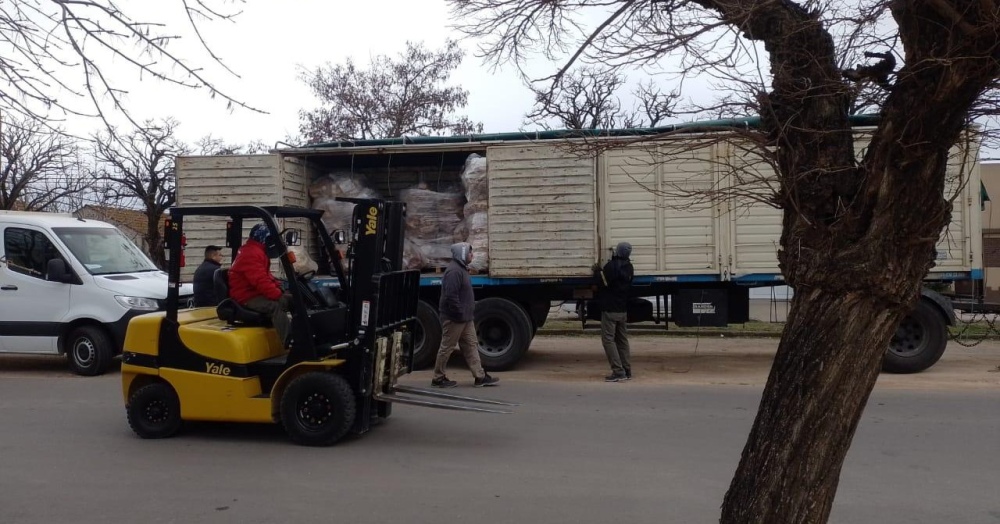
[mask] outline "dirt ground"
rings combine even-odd
[[[778,343],[776,338],[691,337],[633,336],[631,340],[633,379],[629,384],[658,384],[741,385],[764,387]],[[602,381],[609,369],[598,335],[536,337],[524,359],[515,370],[495,374],[519,380],[564,381]],[[877,384],[878,388],[1000,389],[1000,341],[986,341],[970,349],[951,342],[938,364],[921,373],[909,375],[882,374]],[[460,361],[453,360],[451,366],[461,365]]]

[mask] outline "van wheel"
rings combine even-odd
[[[85,376],[97,376],[106,372],[111,362],[114,353],[111,340],[103,330],[94,326],[85,326],[72,330],[64,342],[64,351],[69,359],[70,367],[75,373]]]
[[[350,386],[343,377],[329,372],[308,372],[294,379],[285,390],[280,401],[280,415],[284,428],[293,442],[308,446],[325,446],[334,444],[348,432],[354,423],[356,408],[354,395]]]
[[[503,371],[512,368],[520,359],[528,349],[534,334],[531,320],[527,312],[518,304],[505,298],[491,297],[475,302],[475,326],[479,342],[480,357],[483,368],[488,371]]]
[[[180,409],[180,403],[176,393],[170,385],[162,382],[155,382],[144,386],[136,390],[129,398],[129,402],[126,409],[128,422],[130,426],[137,435],[145,439],[156,439],[172,437],[178,431],[182,423]]]
[[[413,369],[416,370],[428,368],[434,364],[441,342],[442,331],[439,315],[431,305],[421,299],[418,303],[416,314],[417,325],[413,335]]]

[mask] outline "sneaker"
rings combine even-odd
[[[474,387],[496,386],[500,379],[490,376],[487,372],[482,379],[477,378],[474,383]]]
[[[625,373],[625,380],[631,380],[632,378],[632,374],[630,370],[627,370]]]
[[[613,373],[612,374],[605,377],[605,381],[608,382],[618,382],[627,380],[627,379],[626,375],[621,375]]]
[[[446,377],[432,379],[431,386],[439,388],[452,388],[457,386],[457,382],[450,380]]]

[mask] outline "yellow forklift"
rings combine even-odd
[[[130,427],[142,438],[172,437],[185,421],[281,423],[292,441],[303,445],[332,445],[349,433],[360,435],[391,414],[391,402],[438,408],[504,414],[513,403],[468,397],[398,384],[398,378],[412,370],[412,350],[418,298],[419,270],[401,270],[406,207],[402,202],[344,198],[355,205],[351,231],[329,234],[321,221],[322,211],[292,207],[218,206],[171,208],[164,244],[169,254],[169,291],[163,310],[131,319],[125,337],[121,375],[127,418]],[[215,308],[181,309],[178,294],[185,241],[184,221],[193,216],[227,219],[226,245],[235,256],[243,240],[244,222],[263,223],[269,228],[268,254],[279,261],[286,289],[291,295],[291,330],[287,346],[281,345],[269,319],[228,300],[227,269],[215,271],[215,292],[225,299]],[[302,232],[296,229],[279,230],[278,220],[308,221],[318,240],[318,271],[337,276],[338,288],[318,287],[311,282],[312,274],[296,275],[288,245],[299,245]],[[346,267],[336,245],[347,243]]]

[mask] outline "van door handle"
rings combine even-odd
[[[18,290],[18,287],[15,285],[2,285],[4,286],[0,286],[0,290]]]

